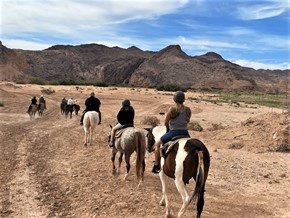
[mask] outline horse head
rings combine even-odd
[[[157,140],[159,140],[162,135],[166,133],[166,126],[154,126],[156,127],[146,128],[145,129],[147,132],[147,151],[150,153],[154,151],[155,151],[155,149],[154,145]]]
[[[149,128],[144,128],[147,132],[146,136],[147,138],[147,151],[150,153],[154,151],[155,151],[154,145],[155,143],[155,138],[152,132],[153,128],[153,127]]]
[[[111,139],[111,134],[113,127],[110,123],[109,125],[110,129],[107,136],[108,140],[108,142],[107,140],[108,144],[110,143]]]

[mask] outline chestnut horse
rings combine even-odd
[[[200,140],[191,138],[182,138],[169,142],[161,147],[161,153],[161,170],[159,174],[162,185],[162,191],[163,195],[159,205],[166,206],[166,216],[171,217],[170,207],[167,195],[168,190],[167,187],[167,177],[174,179],[178,191],[182,197],[183,201],[183,204],[177,216],[181,217],[190,203],[193,202],[197,204],[197,218],[200,217],[203,210],[204,202],[205,183],[208,175],[210,164],[210,155],[205,145]],[[154,150],[153,145],[162,135],[166,133],[166,126],[157,126],[150,129],[146,129],[148,132],[147,136],[148,138],[147,142],[148,152],[152,152]],[[196,182],[194,191],[190,196],[187,190],[186,185],[192,177]],[[165,150],[168,145],[169,150]]]
[[[130,158],[133,152],[136,151],[136,174],[139,181],[138,187],[140,187],[143,181],[145,168],[145,164],[146,142],[146,137],[144,131],[144,129],[132,127],[127,127],[116,132],[115,142],[112,151],[112,155],[111,159],[113,167],[113,172],[112,170],[113,175],[120,173],[121,162],[122,164],[123,155],[125,155],[126,169],[127,170],[124,179],[125,181],[130,171]],[[117,172],[114,161],[115,163],[115,157],[118,151],[120,153],[119,160],[119,167]],[[109,138],[108,142],[110,141],[111,135],[111,130],[108,138]],[[112,130],[112,126],[110,125],[110,126]]]
[[[39,104],[37,110],[38,108],[38,113],[40,117],[42,116],[44,111],[45,107],[44,103],[41,103]]]
[[[29,107],[28,112],[27,110],[28,115],[29,113],[30,119],[31,120],[35,118],[35,116],[37,109],[37,105],[31,104]]]

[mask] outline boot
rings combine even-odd
[[[114,140],[110,140],[109,145],[109,147],[113,147],[114,145]]]
[[[152,171],[153,173],[158,174],[160,171],[160,165],[159,164],[157,165],[154,164]]]

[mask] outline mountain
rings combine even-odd
[[[127,84],[137,86],[150,87],[162,84],[177,84],[193,88],[214,88],[219,89],[242,90],[270,91],[285,90],[285,83],[289,80],[290,70],[257,70],[250,68],[240,66],[223,59],[220,55],[213,52],[209,52],[200,56],[190,56],[183,52],[179,45],[171,45],[157,52],[148,51],[144,51],[134,46],[126,49],[95,44],[88,44],[75,46],[67,45],[56,45],[41,51],[35,51],[15,49],[10,49],[6,47],[0,41],[0,80],[19,82],[28,82],[33,76],[47,80],[61,80],[90,81],[101,82],[109,84]]]

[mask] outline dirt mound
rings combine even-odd
[[[248,134],[256,135],[256,137],[263,136],[262,141],[265,142],[265,146],[269,151],[273,151],[290,152],[290,112],[280,114],[276,113],[270,113],[264,114],[254,118],[250,118],[243,122],[242,123],[242,128],[248,128]]]
[[[229,128],[221,128],[217,130],[212,131],[211,137],[215,138],[221,142],[217,146],[217,148],[242,149],[249,151],[262,152],[270,152],[274,151],[281,152],[290,152],[290,113],[280,113],[272,112],[261,115],[255,117],[251,117],[242,122],[241,121],[241,125],[235,127]]]

